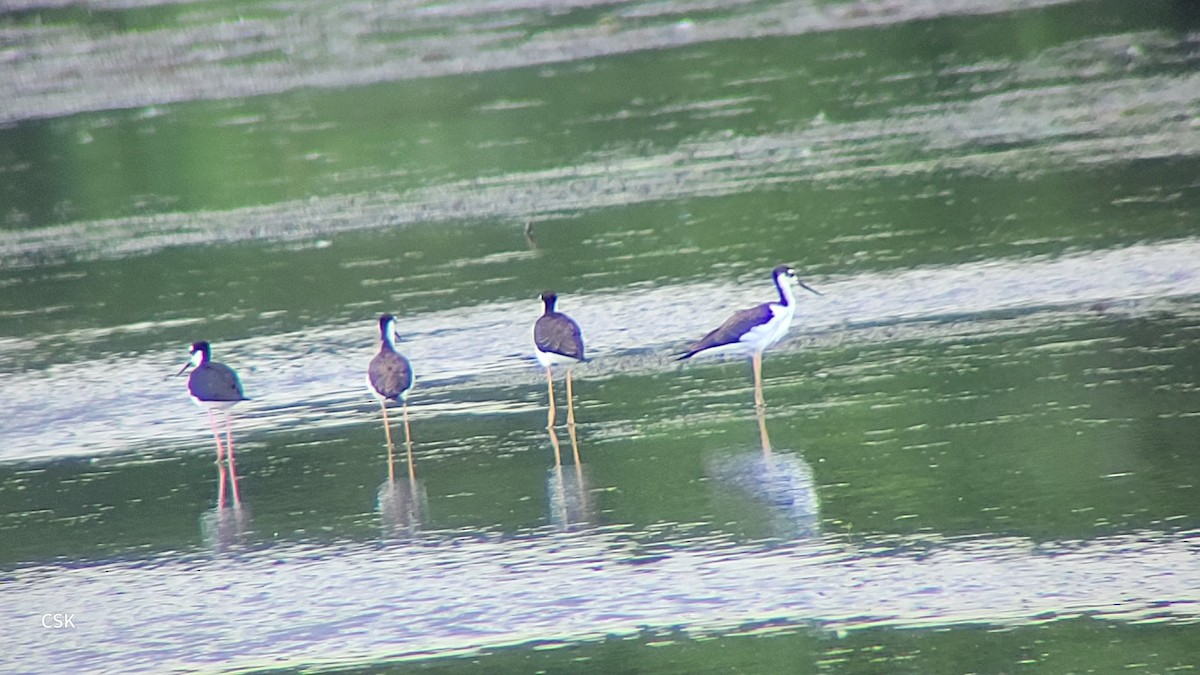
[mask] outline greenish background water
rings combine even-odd
[[[131,2],[68,6],[30,0],[0,13],[0,612],[9,628],[0,670],[21,672],[303,669],[499,672],[1170,672],[1198,667],[1200,412],[1200,181],[1200,16],[1190,2],[746,2],[382,3]],[[786,261],[824,295],[802,297],[790,335],[765,357],[767,415],[755,419],[748,362],[671,358],[735,309],[772,298],[769,269]],[[530,331],[546,287],[583,327],[592,361],[575,371],[581,466],[555,469]],[[379,410],[362,383],[382,312],[394,312],[419,380],[410,400],[418,483],[389,486]],[[198,338],[239,371],[251,400],[235,409],[241,508],[220,507],[209,425],[175,374]],[[43,628],[51,613],[74,614],[74,629]]]

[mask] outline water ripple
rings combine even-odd
[[[11,575],[0,598],[0,613],[15,619],[0,666],[78,671],[102,668],[138,673],[256,665],[346,665],[366,660],[415,659],[539,641],[573,643],[686,624],[688,635],[718,634],[767,622],[843,632],[883,626],[906,628],[971,624],[1014,626],[1085,615],[1119,622],[1200,622],[1200,534],[1147,531],[1085,541],[1035,543],[1021,538],[886,539],[849,545],[837,538],[806,540],[783,546],[733,546],[715,550],[680,543],[652,560],[631,561],[616,535],[591,532],[510,539],[426,537],[384,544],[346,544],[332,547],[288,546],[223,555],[22,569]],[[40,628],[42,612],[74,612],[76,630],[68,634]]]
[[[1189,239],[1049,258],[1013,259],[814,280],[826,295],[802,300],[791,335],[777,351],[836,349],[851,341],[878,344],[913,338],[935,340],[983,331],[995,336],[999,320],[1007,330],[1026,331],[1062,320],[1060,309],[1080,316],[1151,311],[1172,298],[1185,299],[1200,296],[1200,240]],[[171,377],[181,365],[181,353],[155,352],[55,364],[45,369],[10,373],[0,383],[0,418],[6,419],[6,447],[0,450],[0,462],[96,454],[154,446],[205,445],[207,421],[183,395],[184,379]],[[402,349],[414,364],[419,378],[412,400],[415,415],[496,414],[530,412],[537,404],[518,395],[521,390],[535,391],[542,375],[524,351],[538,307],[533,303],[500,302],[463,311],[457,308],[404,317]],[[372,404],[363,384],[363,369],[376,348],[373,324],[329,324],[283,335],[272,334],[219,344],[217,357],[237,367],[251,400],[237,409],[241,433],[360,424]],[[741,283],[705,282],[565,297],[561,305],[583,325],[594,361],[578,369],[582,377],[599,380],[621,374],[664,372],[678,368],[669,357],[733,309],[769,298],[770,286],[756,276]],[[0,363],[20,362],[46,345],[32,337],[0,346]],[[117,328],[78,338],[90,357],[103,352],[102,337]]]

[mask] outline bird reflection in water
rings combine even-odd
[[[764,460],[771,457],[772,452],[770,440],[765,418],[765,411],[761,406],[756,409],[756,414],[760,435],[761,448]]]
[[[561,459],[561,444],[556,431],[553,427],[547,427],[547,433],[554,451],[555,460],[556,466],[562,466]],[[579,466],[581,462],[576,431],[575,426],[572,424],[568,426],[568,435],[570,439],[575,466]]]
[[[398,480],[389,479],[378,487],[376,507],[379,513],[382,533],[385,537],[406,537],[416,534],[425,520],[427,509],[427,497],[425,489],[418,479],[411,477]]]
[[[249,510],[242,504],[236,471],[236,466],[231,455],[228,459],[228,469],[225,463],[218,463],[218,485],[217,504],[215,508],[205,512],[201,517],[201,529],[202,539],[208,547],[218,551],[224,551],[236,544],[243,543],[251,520]]]
[[[218,477],[219,481],[218,494],[218,510],[226,508],[227,499],[226,484],[228,481],[229,489],[229,493],[232,497],[232,507],[236,509],[241,508],[241,501],[236,470],[236,464],[231,451],[227,459],[228,469],[223,463],[218,463]]]
[[[708,473],[717,482],[731,487],[766,507],[771,517],[772,528],[779,537],[793,539],[816,537],[820,531],[819,503],[811,467],[799,453],[773,450],[767,429],[764,409],[758,408],[757,413],[761,450],[715,458],[708,463]]]
[[[577,463],[567,467],[560,463],[549,468],[547,478],[547,490],[549,498],[550,516],[551,523],[560,530],[569,530],[595,524],[595,512],[591,497],[587,466]],[[553,439],[553,430],[549,430],[551,436]]]
[[[538,251],[539,247],[533,232],[533,221],[526,221],[523,230],[524,236],[528,247],[530,251]]]

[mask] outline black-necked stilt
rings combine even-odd
[[[817,295],[821,294],[798,279],[793,269],[784,264],[773,269],[773,278],[780,300],[737,311],[720,326],[706,335],[688,349],[679,359],[686,359],[698,354],[725,354],[748,355],[752,357],[755,387],[755,402],[757,407],[764,407],[761,380],[762,351],[785,335],[793,318],[796,298],[790,282],[795,281],[799,286]]]
[[[199,405],[207,409],[210,423],[217,446],[217,462],[221,462],[224,452],[215,415],[215,410],[225,410],[226,445],[231,469],[234,459],[229,408],[245,400],[249,400],[244,394],[242,385],[235,371],[223,363],[211,361],[211,346],[206,340],[191,344],[190,359],[176,375],[181,375],[189,369],[193,368],[188,381],[188,388],[192,399]],[[235,485],[235,499],[237,498]]]
[[[389,314],[383,314],[378,321],[381,337],[380,351],[370,362],[367,376],[369,387],[378,398],[382,409],[388,448],[388,457],[389,479],[394,482],[394,445],[392,441],[387,414],[387,400],[399,400],[402,404],[406,441],[408,467],[410,480],[415,480],[411,439],[407,411],[407,396],[415,382],[413,372],[409,361],[395,349],[395,317]]]
[[[576,464],[579,460],[575,434],[571,366],[584,361],[584,344],[579,326],[572,318],[555,310],[557,295],[552,290],[541,293],[541,299],[544,304],[544,313],[536,321],[534,327],[534,341],[537,360],[546,369],[549,401],[548,427],[552,440],[556,412],[553,389],[552,366],[557,365],[566,365],[566,384],[568,403],[568,429],[571,436]],[[555,442],[556,463],[561,463],[558,446]]]

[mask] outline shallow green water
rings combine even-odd
[[[0,613],[13,619],[0,671],[148,671],[413,668],[474,672],[1164,672],[1199,667],[1200,296],[1200,104],[1195,9],[1182,2],[842,3],[565,3],[551,10],[514,4],[347,5],[312,0],[287,7],[234,2],[58,9],[33,2],[0,18],[0,368]],[[824,295],[802,297],[790,335],[765,357],[767,414],[756,420],[748,362],[671,358],[737,308],[771,299],[770,268],[784,261]],[[556,468],[545,426],[545,380],[532,357],[530,329],[546,287],[582,326],[592,360],[575,371],[581,465]],[[389,485],[379,410],[362,383],[382,312],[394,312],[419,381],[410,400],[417,481]],[[235,409],[239,509],[220,495],[209,426],[175,375],[198,338],[239,371],[251,400]],[[74,629],[42,628],[52,613],[74,614]]]

